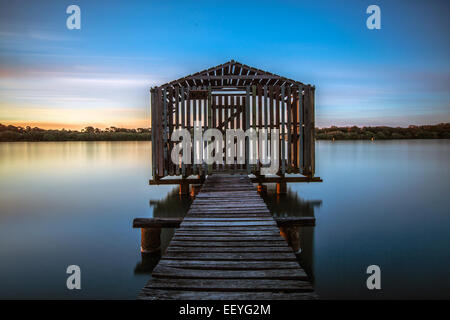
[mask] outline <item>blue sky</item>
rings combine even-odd
[[[61,128],[96,126],[148,127],[150,119],[149,102],[149,87],[234,59],[240,62],[316,86],[316,122],[318,126],[341,125],[384,125],[401,126],[450,122],[450,23],[448,18],[450,1],[364,1],[230,1],[82,1],[0,0],[0,123],[27,124]],[[67,30],[66,25],[66,7],[75,3],[81,7],[81,30]],[[381,7],[381,30],[367,30],[366,25],[366,9],[371,3]]]

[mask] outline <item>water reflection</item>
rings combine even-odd
[[[131,222],[137,217],[161,216],[176,216],[185,214],[189,205],[183,205],[175,186],[149,186],[151,167],[151,142],[74,142],[0,143],[0,298],[35,298],[134,299],[149,278],[147,274],[132,273],[136,263],[141,260],[139,230],[131,228]],[[325,178],[323,183],[290,184],[291,195],[277,197],[269,188],[268,203],[274,215],[316,215],[318,220],[314,229],[302,228],[303,265],[306,270],[307,252],[313,250],[315,286],[317,294],[324,299],[363,298],[367,299],[450,298],[449,254],[450,240],[450,186],[450,140],[342,141],[336,142],[316,141],[317,175]],[[78,264],[83,270],[82,290],[67,290],[65,269],[72,264]],[[367,265],[378,264],[382,270],[382,292],[366,289]],[[322,199],[321,209],[315,204],[304,199]],[[150,208],[148,199],[165,199]],[[167,245],[171,230],[164,230],[164,245]],[[175,207],[159,211],[159,205]],[[30,261],[40,262],[31,268]],[[152,268],[144,262],[144,270]]]
[[[304,200],[299,197],[297,193],[292,191],[288,185],[288,192],[285,194],[276,194],[276,189],[275,185],[269,185],[266,192],[262,196],[269,209],[274,217],[315,217],[315,208],[319,208],[322,204],[322,200]],[[300,253],[296,254],[298,261],[307,273],[310,278],[314,281],[313,264],[314,234],[314,227],[300,227],[299,229]]]
[[[184,217],[186,214],[193,200],[194,194],[186,195],[180,195],[178,187],[175,187],[163,200],[150,200],[149,204],[153,209],[153,217],[163,217],[167,218]],[[134,272],[136,274],[150,274],[161,258],[161,253],[166,251],[170,241],[174,235],[175,229],[173,228],[161,228],[161,251],[160,253],[141,253],[141,261],[136,266]]]

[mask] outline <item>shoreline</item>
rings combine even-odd
[[[76,130],[56,130],[52,129],[48,130],[35,127],[34,128],[9,125],[8,126],[0,124],[0,142],[37,142],[41,141],[48,142],[52,141],[56,142],[61,141],[152,141],[152,130],[149,128],[140,128],[134,129],[111,127],[105,129],[101,129],[92,127],[86,127],[80,131]],[[396,140],[419,139],[450,139],[450,123],[441,123],[434,125],[426,125],[418,126],[412,125],[406,128],[400,127],[377,126],[373,127],[341,127],[333,126],[326,128],[315,128],[315,140],[343,141],[348,140]]]
[[[151,142],[151,140],[143,139],[132,139],[128,140],[0,140],[0,143],[12,143],[12,142],[16,143],[33,142],[37,143],[54,142]],[[400,138],[378,139],[333,139],[335,140],[329,139],[315,139],[315,141],[327,141],[331,142],[352,141],[373,141],[371,142],[378,141],[401,141],[424,140],[450,140],[450,137],[445,137],[441,138]]]

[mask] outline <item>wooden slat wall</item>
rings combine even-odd
[[[303,88],[299,87],[298,94],[299,101],[298,102],[299,125],[299,142],[298,153],[299,163],[300,173],[304,174],[304,125],[303,127],[304,121],[304,103]]]
[[[286,104],[287,120],[286,118],[287,124],[287,173],[291,173],[293,168],[292,149],[293,146],[292,141],[292,135],[293,131],[292,124],[292,116],[293,110],[291,100],[291,88],[287,86],[286,93]]]
[[[292,88],[292,100],[291,104],[293,119],[292,117],[293,123],[293,138],[292,142],[293,150],[292,161],[293,169],[293,173],[298,173],[299,171],[299,156],[298,152],[299,146],[298,148],[299,136],[299,127],[300,125],[298,109],[298,92],[297,88]]]
[[[180,95],[179,87],[176,87],[175,90],[175,109],[176,107],[175,114],[175,129],[179,129],[180,127],[180,104],[180,100],[179,93]],[[180,168],[179,164],[176,164],[175,167],[175,175],[179,175],[180,173]]]
[[[305,88],[304,93],[304,117],[305,121],[304,142],[304,174],[309,175],[311,166],[311,144],[312,134],[310,133],[311,127],[311,120],[310,122],[311,114],[311,109],[310,92],[309,88]]]
[[[156,143],[155,130],[152,129],[151,133],[152,145],[152,176],[154,179],[157,175],[156,174],[156,153],[157,155],[156,148]],[[156,128],[156,94],[155,89],[151,89],[151,124],[152,128]]]
[[[213,170],[223,170],[225,166],[216,165],[207,167],[204,163],[199,165],[194,165],[194,152],[198,152],[198,146],[192,145],[192,164],[173,164],[171,160],[171,153],[175,145],[170,139],[174,129],[187,128],[193,134],[195,121],[201,121],[204,131],[209,128],[219,128],[225,137],[226,129],[244,129],[253,128],[258,132],[262,129],[279,129],[279,159],[280,165],[279,174],[292,173],[300,173],[307,176],[313,176],[315,171],[314,94],[314,87],[308,86],[288,86],[270,85],[270,80],[268,85],[247,85],[245,93],[212,93],[211,87],[181,86],[169,87],[162,89],[158,87],[151,89],[152,144],[152,173],[155,180],[159,179],[165,176],[181,175],[186,177],[192,174],[204,175]],[[251,173],[259,174],[260,165],[239,165],[235,163],[226,166],[230,170],[244,169]],[[189,90],[209,90],[209,96],[202,99],[189,99]],[[246,141],[246,158],[249,159],[250,152]],[[267,141],[268,148],[270,152],[270,130]]]
[[[157,97],[156,102],[157,100],[156,117],[157,121],[156,126],[156,130],[157,138],[156,136],[157,147],[156,151],[157,159],[157,175],[161,177],[164,176],[164,161],[163,138],[163,116],[162,112],[163,112],[162,90],[158,88],[157,91]]]

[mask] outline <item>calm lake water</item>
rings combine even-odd
[[[175,186],[148,186],[151,175],[151,144],[146,142],[51,142],[47,143],[0,143],[0,298],[134,298],[149,278],[148,274],[157,260],[151,257],[140,257],[140,230],[131,228],[133,217],[183,216],[190,204],[190,198],[179,198]],[[450,140],[410,140],[398,141],[316,142],[317,174],[324,179],[324,183],[290,184],[288,196],[277,197],[271,188],[265,199],[275,216],[316,216],[317,226],[301,229],[302,252],[298,259],[314,280],[317,293],[323,298],[450,298]],[[373,264],[380,265],[382,290],[375,292],[366,289],[366,267]],[[82,290],[66,290],[66,267],[72,264],[81,266]],[[166,246],[174,230],[164,230],[163,241]]]

